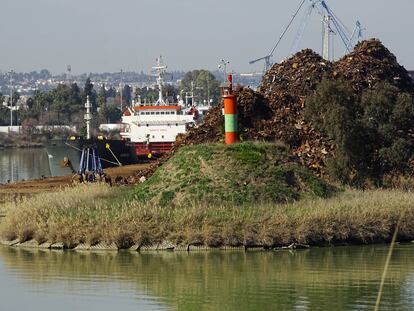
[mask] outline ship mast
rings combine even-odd
[[[86,120],[87,140],[89,140],[91,139],[91,126],[92,114],[91,112],[92,104],[90,103],[89,96],[87,96],[87,101],[85,104],[86,112],[84,116],[85,122]]]
[[[156,105],[166,105],[166,103],[163,98],[163,90],[164,78],[166,71],[167,67],[163,63],[162,56],[160,56],[157,60],[157,65],[153,67],[152,68],[157,78],[156,79],[157,85],[159,89],[159,97],[156,103]]]

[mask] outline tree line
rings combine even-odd
[[[121,107],[131,106],[134,101],[144,103],[150,103],[155,102],[158,98],[158,91],[157,87],[153,88],[146,87],[138,88],[133,93],[131,85],[125,84],[122,88],[122,94],[113,87],[108,88],[103,85],[95,88],[89,77],[82,88],[75,83],[69,84],[61,84],[51,91],[46,91],[36,90],[26,103],[26,107],[20,107],[18,112],[13,111],[13,125],[74,125],[80,128],[83,126],[84,106],[88,96],[92,104],[95,117],[97,123],[115,123],[120,121],[121,117]],[[187,73],[182,80],[180,88],[168,84],[163,87],[164,96],[171,102],[176,102],[180,95],[183,99],[185,93],[193,90],[196,96],[200,100],[210,98],[217,102],[219,95],[219,84],[211,73],[205,70],[196,70]],[[13,103],[11,104],[9,99],[6,106],[0,104],[0,125],[10,125],[10,106],[16,106],[19,99],[19,95],[16,91],[13,96]],[[5,97],[0,93],[0,103],[4,102]]]

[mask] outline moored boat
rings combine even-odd
[[[127,141],[127,145],[131,147],[135,156],[140,157],[147,157],[158,156],[171,150],[175,142],[177,135],[185,133],[191,127],[195,126],[201,119],[206,109],[200,111],[194,103],[190,107],[186,106],[182,99],[176,103],[170,103],[163,98],[163,92],[164,76],[167,68],[162,62],[161,56],[157,61],[157,65],[153,69],[157,75],[157,82],[159,93],[159,98],[155,103],[147,104],[138,103],[137,105],[125,109],[122,116],[122,120],[123,128],[120,134],[123,139]]]

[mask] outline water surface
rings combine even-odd
[[[0,149],[0,183],[13,182],[21,180],[27,180],[40,178],[42,176],[50,176],[51,174],[46,148],[23,148],[25,149],[16,148],[6,149]]]
[[[61,162],[67,156],[71,161],[75,170],[77,170],[79,165],[79,152],[61,143],[59,144],[49,145],[48,149],[44,148],[20,148],[0,149],[0,183],[14,182],[24,180],[38,179],[42,177],[55,176],[62,176],[72,173],[71,169],[67,167],[62,167]]]
[[[373,310],[388,246],[316,248],[302,251],[180,253],[176,252],[148,253],[86,253],[71,251],[63,252],[36,250],[25,250],[4,247],[0,248],[0,305],[2,311],[23,310],[30,306],[31,310],[172,310]],[[384,291],[382,310],[414,310],[414,245],[398,245],[395,250]]]

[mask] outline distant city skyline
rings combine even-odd
[[[165,58],[170,70],[210,69],[215,71],[221,58],[230,61],[228,69],[243,72],[261,71],[263,64],[248,65],[250,60],[264,56],[269,52],[301,1],[297,0],[267,0],[251,1],[245,0],[209,1],[193,0],[123,0],[119,1],[103,0],[0,0],[1,17],[0,22],[0,35],[3,43],[0,61],[0,70],[4,72],[13,69],[18,72],[24,72],[47,69],[54,74],[65,72],[67,65],[71,65],[73,74],[93,72],[141,71],[148,72],[160,53]],[[411,16],[414,11],[414,0],[399,0],[394,3],[384,0],[325,0],[351,30],[358,19],[363,25],[365,38],[378,37],[397,57],[400,63],[409,70],[414,70],[414,46],[410,39],[414,24]],[[314,15],[307,28],[300,48],[310,47],[321,54],[321,24],[319,16]],[[274,54],[274,61],[279,61],[289,56],[290,49],[303,14],[302,12]],[[341,55],[344,49],[340,44],[339,35],[335,35],[336,56]]]

